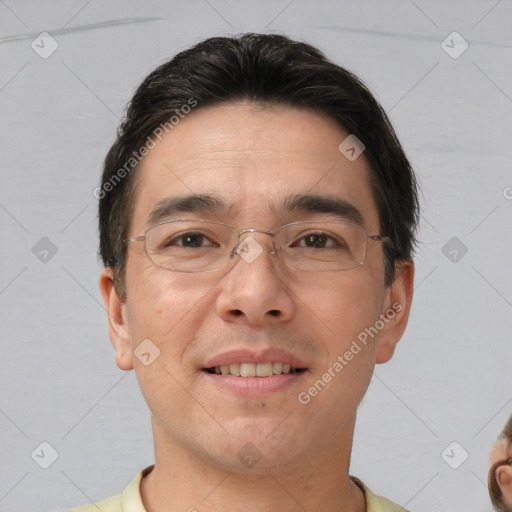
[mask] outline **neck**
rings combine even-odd
[[[349,477],[349,468],[354,422],[340,430],[331,444],[324,449],[284,465],[275,464],[264,467],[257,465],[244,471],[237,467],[223,467],[215,461],[186,449],[183,445],[170,438],[157,423],[153,421],[156,460],[154,469],[142,480],[140,489],[143,503],[147,512],[155,512],[163,510],[199,512],[206,509],[210,512],[232,511],[264,512],[278,510],[285,512],[296,512],[308,510],[321,510],[325,512],[366,512],[366,504],[363,492]]]

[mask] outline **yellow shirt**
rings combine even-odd
[[[111,497],[95,504],[83,505],[68,512],[146,512],[142,502],[139,489],[142,477],[146,475],[153,469],[153,465],[140,472],[125,489],[122,494]],[[365,495],[367,504],[367,512],[407,512],[407,510],[383,497],[377,496],[370,491],[361,481],[354,477],[351,477],[356,484],[362,489]]]

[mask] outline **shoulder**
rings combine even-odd
[[[121,495],[117,495],[106,499],[100,502],[92,503],[88,505],[83,505],[73,509],[67,512],[98,512],[99,509],[103,512],[122,512],[122,502]]]
[[[360,480],[352,476],[352,479],[364,492],[367,504],[367,512],[408,512],[406,509],[384,497],[376,495]]]

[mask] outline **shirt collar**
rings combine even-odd
[[[127,487],[126,487],[121,496],[122,510],[124,512],[146,512],[142,502],[140,491],[140,485],[142,478],[148,475],[153,469],[155,465],[151,465],[140,471]],[[388,501],[378,497],[369,490],[362,481],[355,477],[351,476],[352,481],[363,491],[367,505],[367,512],[376,512],[388,510],[390,511],[399,509],[393,507],[387,508],[383,508],[384,502],[391,504]]]
[[[122,512],[146,512],[142,502],[140,491],[140,485],[142,478],[148,475],[153,469],[155,465],[151,465],[140,471],[127,487],[126,487],[121,496]]]

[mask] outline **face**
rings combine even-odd
[[[495,469],[496,480],[502,492],[502,501],[506,511],[512,510],[512,465],[502,465]],[[512,457],[512,444],[507,438],[503,438],[493,446],[490,453],[490,458],[491,466],[502,461],[504,461]]]
[[[412,291],[412,263],[403,263],[391,288],[384,285],[383,242],[369,241],[365,264],[348,271],[301,272],[287,268],[272,251],[272,237],[265,233],[246,233],[264,250],[253,259],[236,256],[226,268],[208,273],[182,273],[157,268],[147,256],[142,241],[129,242],[126,271],[126,302],[121,301],[113,288],[109,268],[102,275],[101,286],[109,312],[111,337],[115,347],[118,365],[125,370],[134,367],[143,393],[152,413],[155,443],[177,445],[189,453],[231,470],[244,471],[244,454],[262,456],[257,465],[261,470],[311,461],[320,454],[328,455],[333,446],[342,447],[351,436],[356,410],[368,386],[375,363],[388,361],[406,325]],[[142,236],[151,224],[150,215],[160,208],[159,220],[200,219],[222,222],[241,230],[247,228],[272,231],[282,225],[297,221],[329,221],[343,219],[339,212],[318,212],[313,205],[287,210],[291,198],[308,195],[344,201],[360,213],[361,223],[370,235],[380,235],[379,218],[369,181],[369,170],[364,154],[351,162],[337,148],[348,135],[330,119],[310,111],[278,106],[263,108],[249,103],[200,108],[182,121],[141,161],[129,237]],[[188,208],[183,211],[161,208],[167,201],[205,194],[223,203],[223,208]],[[244,372],[277,373],[266,377],[217,375],[220,366],[243,365]],[[146,365],[132,354],[138,348],[146,354]],[[374,328],[364,344],[362,332]],[[288,364],[292,373],[280,373]]]

